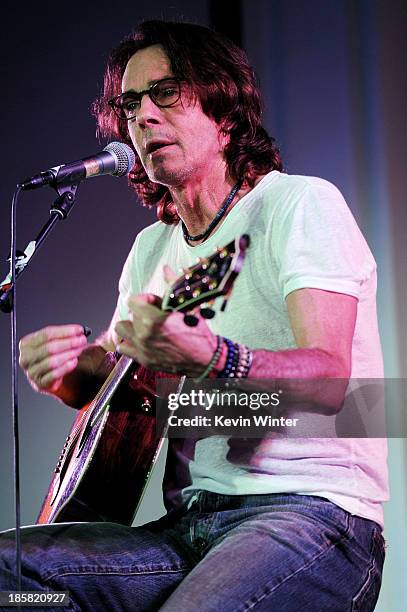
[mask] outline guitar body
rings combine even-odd
[[[165,419],[156,420],[156,383],[159,378],[171,379],[171,385],[166,385],[168,392],[180,392],[185,378],[153,371],[138,365],[125,355],[117,359],[113,353],[107,353],[105,366],[110,373],[93,401],[79,412],[66,440],[37,520],[39,524],[76,521],[108,521],[131,525],[162,444],[167,426]],[[241,269],[250,238],[244,234],[222,248],[218,248],[212,256],[203,259],[187,270],[172,286],[163,298],[162,309],[166,311],[192,312],[198,305],[203,305],[202,316],[213,316],[209,308],[217,297],[224,296],[223,309],[234,282]]]
[[[79,412],[69,434],[37,520],[39,524],[75,521],[108,521],[131,525],[134,515],[141,500],[144,488],[159,451],[163,431],[158,431],[155,415],[155,395],[146,389],[155,390],[157,373],[142,367],[137,367],[136,374],[130,372],[101,417],[91,424],[98,410],[97,402],[93,401]]]

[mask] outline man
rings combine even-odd
[[[35,390],[52,394],[74,407],[88,402],[99,381],[105,351],[118,351],[153,369],[199,378],[203,375],[230,377],[233,359],[242,375],[265,384],[264,380],[307,379],[316,380],[382,376],[382,363],[375,308],[376,273],[374,260],[337,188],[318,178],[283,175],[279,154],[260,123],[260,97],[244,53],[229,41],[201,26],[155,22],[143,22],[132,37],[113,51],[106,73],[104,94],[94,107],[103,134],[119,136],[134,147],[139,160],[129,178],[145,204],[156,205],[160,221],[139,233],[122,272],[118,305],[109,328],[95,345],[87,346],[81,325],[49,327],[22,338],[20,362]],[[169,514],[158,522],[134,529],[109,523],[46,526],[23,530],[23,589],[69,590],[74,610],[338,610],[372,610],[378,597],[384,555],[381,502],[387,498],[385,448],[381,441],[363,439],[281,438],[268,436],[248,442],[220,436],[200,438],[192,449],[182,443],[170,445],[164,491]],[[226,310],[209,322],[199,317],[197,326],[187,327],[182,313],[165,314],[157,307],[175,269],[188,266],[247,231],[252,244]],[[12,588],[12,535],[2,536],[1,588]],[[295,400],[302,402],[301,390],[289,389]],[[332,410],[339,410],[343,397],[332,402]]]

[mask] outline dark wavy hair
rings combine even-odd
[[[273,140],[261,125],[262,103],[254,73],[248,62],[246,54],[229,39],[205,27],[194,24],[154,20],[142,22],[130,36],[111,52],[106,69],[102,94],[93,104],[92,109],[98,124],[99,136],[118,138],[133,148],[127,129],[127,122],[118,118],[108,104],[108,100],[120,94],[122,77],[129,59],[139,50],[157,44],[162,46],[168,57],[174,75],[192,85],[193,93],[199,99],[203,112],[229,133],[230,139],[224,150],[224,156],[231,178],[236,181],[242,179],[252,188],[257,177],[274,169],[282,171],[282,160]],[[168,187],[150,181],[137,155],[137,162],[129,175],[129,182],[145,206],[157,206],[157,215],[160,220],[169,224],[177,222],[178,218]]]

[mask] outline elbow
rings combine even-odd
[[[334,415],[339,413],[343,406],[349,381],[351,374],[351,360],[337,355],[323,351],[326,357],[326,362],[327,366],[324,378],[319,386],[318,395],[316,403],[323,413],[329,415]]]
[[[318,412],[328,416],[332,416],[338,414],[341,410],[343,406],[346,394],[346,390],[348,385],[348,380],[340,379],[333,379],[327,382],[319,396],[316,403],[318,408]]]

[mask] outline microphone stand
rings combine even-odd
[[[34,240],[29,242],[24,252],[18,251],[15,264],[15,282],[10,268],[10,272],[0,284],[0,311],[7,313],[12,313],[14,300],[13,295],[14,284],[25,270],[29,262],[40,247],[50,232],[59,220],[65,220],[69,214],[75,202],[76,191],[79,183],[67,186],[59,186],[55,187],[59,197],[54,202],[50,209],[50,217],[41,229]]]
[[[18,185],[13,197],[12,206],[10,271],[0,285],[0,310],[5,313],[11,313],[11,347],[12,369],[12,407],[14,450],[14,483],[15,505],[15,540],[16,562],[16,581],[17,591],[21,592],[21,534],[20,501],[19,438],[18,399],[17,335],[16,330],[17,315],[16,282],[26,268],[32,258],[56,224],[58,220],[66,220],[75,202],[76,193],[80,179],[70,185],[52,185],[58,195],[50,209],[50,218],[43,226],[35,239],[28,244],[25,252],[16,251],[16,213],[18,197],[22,189],[22,185]]]

